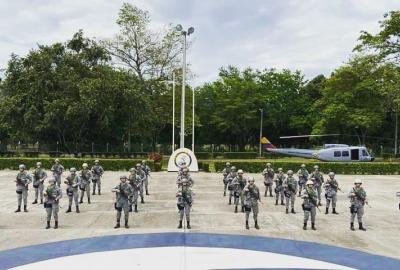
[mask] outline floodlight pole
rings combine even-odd
[[[172,90],[173,92],[172,95],[173,93],[172,101],[173,99],[172,114],[172,153],[174,152],[175,144],[175,72],[172,73],[173,81],[172,80],[173,88]]]
[[[260,111],[260,129],[259,144],[259,155],[261,158],[262,154],[262,142],[261,144],[262,135],[263,119],[263,108],[259,109]]]
[[[186,31],[182,31],[183,39],[183,52],[182,71],[182,88],[181,107],[181,121],[180,140],[180,148],[184,148],[184,144],[185,118],[185,87],[186,67]]]

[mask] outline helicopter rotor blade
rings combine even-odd
[[[282,136],[278,138],[283,139],[301,138],[315,137],[319,137],[336,136],[340,136],[344,134],[321,134],[319,135],[304,135],[288,136]]]

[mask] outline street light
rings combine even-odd
[[[259,108],[260,114],[260,129],[259,144],[259,155],[261,158],[262,154],[262,142],[261,144],[262,135],[263,119],[263,113],[264,109],[262,107],[260,110]]]
[[[175,29],[182,34],[183,38],[183,51],[182,72],[182,89],[181,110],[181,121],[180,142],[180,148],[184,148],[184,134],[185,128],[184,130],[185,124],[185,90],[186,68],[186,37],[194,33],[194,29],[193,27],[189,27],[187,31],[184,31],[182,25],[178,24]],[[194,90],[193,88],[192,109],[192,115],[193,113],[192,119],[193,123],[192,124],[192,150],[194,153]]]

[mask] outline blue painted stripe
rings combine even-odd
[[[140,234],[118,235],[89,238],[71,240],[49,243],[3,251],[0,252],[0,270],[45,260],[61,257],[87,253],[138,248],[163,247],[179,246],[198,247],[212,247],[242,249],[275,253],[295,256],[333,263],[354,268],[365,270],[374,270],[378,269],[393,270],[400,270],[400,260],[349,249],[314,243],[308,242],[266,237],[197,233],[153,233],[151,234]]]

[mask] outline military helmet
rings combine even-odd
[[[236,171],[236,167],[234,166],[232,166],[231,169],[232,172],[235,172]]]
[[[319,169],[319,167],[320,166],[316,165],[315,164],[314,169]]]
[[[241,169],[240,169],[236,172],[239,174],[243,174],[243,170]]]
[[[313,185],[314,184],[312,180],[308,180],[306,183],[306,185]]]
[[[305,168],[306,166],[307,165],[303,164],[302,163],[301,168]]]
[[[55,162],[59,162],[59,161],[58,157],[56,160],[55,158]]]
[[[24,169],[25,171],[26,168],[24,164],[20,164],[19,167],[19,169]]]
[[[83,168],[88,167],[88,164],[87,163],[83,163],[82,166]]]
[[[76,172],[77,171],[75,167],[71,167],[69,171],[72,172]]]
[[[99,163],[99,160],[97,159],[93,162],[95,163]]]
[[[230,162],[226,162],[226,166],[230,166],[231,165]]]
[[[255,181],[254,177],[252,176],[250,176],[248,180],[250,182],[254,183]]]
[[[271,163],[266,163],[266,166],[269,166],[267,167],[271,166]]]
[[[137,162],[136,167],[141,167],[141,165],[142,164],[138,163]]]
[[[287,173],[289,175],[293,175],[293,171],[292,170],[288,170]]]
[[[37,166],[42,166],[42,163],[41,162],[37,162],[36,165]]]
[[[55,183],[56,181],[54,177],[50,177],[48,180],[49,184],[51,182]]]
[[[329,172],[329,176],[332,177],[330,176],[335,176],[335,173],[333,172]]]
[[[127,179],[127,176],[123,175],[124,176],[120,176],[120,179]]]
[[[282,168],[278,168],[278,172],[282,172],[284,170]]]
[[[362,184],[362,180],[360,179],[356,179],[354,182],[354,184]]]
[[[146,160],[142,160],[142,164],[145,164],[146,162]]]
[[[186,167],[185,166],[182,170],[182,172],[189,172],[189,169]]]
[[[131,168],[130,167],[129,172],[137,172],[135,168]]]

